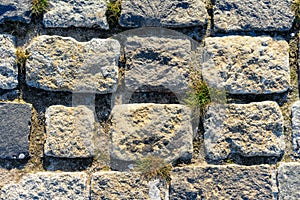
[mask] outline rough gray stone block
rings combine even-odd
[[[246,104],[226,104],[228,105],[213,104],[209,107],[205,117],[204,126],[205,129],[204,138],[205,149],[207,157],[211,160],[224,160],[231,154],[237,154],[246,157],[262,156],[271,157],[280,157],[284,152],[285,147],[283,131],[283,117],[280,108],[276,102],[266,101],[264,102]]]
[[[32,111],[32,107],[30,104],[12,103],[0,103],[0,158],[17,159],[23,159],[29,156],[29,138],[31,122]]]
[[[24,176],[19,183],[7,185],[2,188],[1,199],[17,200],[40,199],[53,199],[57,200],[68,199],[85,200],[89,198],[89,191],[87,183],[88,179],[87,174],[82,172],[62,173],[39,172],[35,174],[29,174]]]
[[[91,188],[91,199],[105,199],[109,200],[122,199],[138,199],[165,200],[169,199],[168,196],[168,189],[163,181],[157,180],[147,181],[143,178],[141,174],[137,173],[108,172],[97,172],[92,175]]]
[[[120,25],[126,27],[158,26],[167,27],[185,27],[203,25],[207,23],[208,15],[204,3],[200,0],[167,0],[163,1],[159,0],[137,0],[133,1],[131,0],[123,0],[121,5],[122,9],[120,20]]]
[[[280,39],[268,37],[233,36],[227,36],[223,37],[211,37],[205,39],[205,43],[202,67],[202,73],[205,81],[212,87],[227,91],[232,94],[262,94],[281,93],[288,90],[290,83],[289,54],[289,47],[286,41]]]
[[[44,15],[43,20],[43,24],[47,27],[73,27],[71,26],[78,27],[99,27],[103,29],[109,29],[105,14],[107,9],[107,4],[105,0],[91,0],[87,1],[77,0],[73,1],[67,0],[49,0],[49,8]]]
[[[119,170],[124,170],[128,169],[130,165],[141,159],[151,156],[156,156],[165,160],[165,162],[172,162],[181,159],[187,161],[191,159],[193,134],[190,119],[190,110],[186,107],[182,105],[172,104],[125,104],[113,107],[112,114],[110,131],[112,138],[111,160],[112,168]]]
[[[259,0],[250,0],[246,1],[236,0],[216,0],[214,10],[214,27],[216,31],[228,32],[231,31],[286,31],[291,29],[293,22],[294,18],[294,14],[291,9],[292,0],[267,0],[263,1]]]
[[[17,87],[18,83],[18,68],[16,62],[16,58],[15,39],[13,36],[9,35],[0,35],[0,89],[13,89]]]
[[[191,166],[180,168],[175,168],[171,174],[172,179],[171,182],[170,199],[174,200],[191,199],[272,199],[276,200],[272,192],[276,192],[275,187],[276,182],[274,180],[274,169],[268,165],[248,166],[229,165],[223,166],[217,166],[209,165],[207,166]]]
[[[47,109],[45,114],[46,118],[46,142],[44,148],[45,155],[50,156],[56,157],[75,158],[92,157],[94,153],[93,137],[95,133],[95,125],[94,127],[95,120],[93,111],[84,106],[72,107],[68,107],[62,106],[56,105],[58,106],[51,106]]]
[[[88,42],[78,42],[72,38],[68,37],[52,36],[43,35],[33,39],[27,49],[30,53],[30,57],[27,59],[26,66],[26,83],[30,86],[51,91],[67,91],[81,93],[111,93],[115,91],[117,87],[118,77],[118,67],[117,65],[120,54],[120,45],[118,41],[111,39],[93,39]]]
[[[156,87],[162,86],[179,96],[186,93],[189,89],[189,66],[191,59],[190,55],[191,49],[191,42],[186,39],[176,39],[161,37],[142,37],[135,36],[131,37],[128,37],[125,47],[126,58],[125,85],[126,91],[132,93],[138,90],[145,92],[153,90]]]
[[[7,21],[16,21],[24,23],[30,23],[31,19],[30,17],[31,9],[31,0],[1,0],[0,3],[0,24],[4,24]]]
[[[292,138],[293,150],[299,154],[300,156],[300,101],[298,101],[294,103],[292,107],[292,130],[293,136]]]
[[[279,200],[295,200],[300,199],[300,192],[299,194],[300,186],[300,181],[299,177],[300,173],[300,164],[298,163],[281,163],[278,169],[278,178],[279,196]]]

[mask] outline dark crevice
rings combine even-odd
[[[55,171],[59,170],[67,172],[80,171],[86,170],[88,168],[92,165],[93,158],[59,158],[47,156],[46,155],[43,159],[43,165],[46,170],[51,171]]]

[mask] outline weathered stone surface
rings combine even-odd
[[[52,36],[43,35],[36,38],[30,44],[27,49],[31,54],[26,63],[26,81],[28,85],[34,87],[52,91],[68,91],[82,93],[111,93],[115,91],[117,87],[118,71],[117,63],[120,55],[120,45],[117,40],[109,39],[93,39],[88,42],[78,42],[72,38],[68,37]]]
[[[10,103],[0,103],[0,158],[17,159],[23,159],[29,156],[29,140],[28,138],[30,133],[31,119],[32,111],[32,107],[30,104]]]
[[[31,0],[1,0],[0,3],[0,24],[2,24],[6,22],[7,21],[16,21],[24,23],[30,23],[31,19],[30,17],[31,9]]]
[[[92,157],[94,153],[93,139],[92,139],[95,132],[95,128],[94,126],[95,120],[94,116],[93,111],[84,106],[72,107],[67,107],[58,105],[56,106],[51,106],[47,109],[45,114],[46,118],[46,142],[44,148],[45,155],[50,156],[56,157],[77,158],[88,157]]]
[[[299,154],[300,154],[300,101],[298,101],[294,103],[292,107],[292,127],[293,137],[292,141],[293,145],[293,150]]]
[[[300,199],[300,192],[299,194],[300,186],[300,181],[299,177],[300,173],[300,164],[298,163],[281,163],[278,169],[278,174],[279,200],[293,200]]]
[[[46,27],[73,27],[71,26],[78,27],[99,27],[103,29],[109,29],[105,14],[107,9],[107,4],[105,0],[93,0],[85,1],[77,0],[73,1],[59,0],[49,0],[49,7],[48,11],[44,14],[43,23]]]
[[[209,166],[191,166],[180,168],[175,168],[171,174],[172,179],[171,182],[171,186],[170,199],[174,200],[189,199],[275,199],[273,192],[277,192],[274,187],[275,185],[273,168],[267,165],[251,166],[250,167],[246,166],[231,165],[219,166],[207,165]]]
[[[191,159],[192,149],[192,141],[193,137],[192,128],[190,120],[190,110],[186,107],[182,105],[170,104],[126,104],[124,105],[119,105],[114,107],[111,114],[112,115],[110,131],[112,138],[111,160],[112,168],[119,170],[126,170],[130,165],[135,163],[138,160],[150,156],[156,156],[165,160],[165,162],[171,162],[180,159],[187,161]]]
[[[134,36],[127,38],[127,42],[125,46],[126,59],[125,83],[126,91],[130,92],[141,91],[150,91],[161,86],[180,96],[181,93],[185,94],[189,88],[188,83],[191,44],[189,40],[185,39],[176,39],[161,37],[142,37]]]
[[[13,89],[17,87],[18,83],[18,68],[16,64],[16,56],[15,51],[16,53],[15,44],[15,39],[13,36],[9,35],[0,35],[0,89]]]
[[[288,90],[290,81],[289,56],[288,51],[289,48],[287,42],[284,40],[268,37],[233,36],[227,36],[225,37],[213,37],[205,39],[204,55],[203,58],[202,71],[205,81],[212,87],[225,90],[232,94],[261,94],[280,93]]]
[[[173,27],[186,27],[193,26],[202,25],[206,24],[208,16],[205,6],[202,0],[168,0],[164,1],[158,0],[134,0],[136,1],[128,0],[123,0],[121,5],[122,9],[120,20],[121,26],[128,27],[154,26]]]
[[[91,199],[105,199],[109,200],[120,199],[146,199],[157,200],[162,199],[160,200],[168,199],[168,189],[165,184],[165,183],[159,180],[147,181],[138,173],[133,173],[111,172],[98,172],[93,174],[91,184]]]
[[[224,105],[216,104],[212,104],[209,108],[205,117],[204,126],[205,130],[204,137],[205,148],[207,157],[211,160],[219,160],[226,159],[231,154],[237,154],[245,157],[264,156],[280,157],[284,152],[285,147],[283,131],[283,117],[280,108],[276,102],[267,101],[263,102],[246,104],[230,104]]]
[[[35,174],[29,174],[23,177],[18,184],[12,184],[4,186],[2,189],[1,199],[17,200],[40,199],[72,199],[85,200],[89,198],[89,192],[87,184],[87,175],[81,172],[65,173],[58,173],[40,172]]]
[[[214,27],[216,31],[223,31],[227,32],[232,31],[286,31],[291,29],[293,22],[294,18],[294,14],[291,9],[292,0],[267,0],[263,1],[259,0],[251,0],[247,1],[235,0],[216,0],[214,10]]]

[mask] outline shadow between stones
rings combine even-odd
[[[129,104],[138,103],[148,103],[167,104],[178,104],[180,103],[176,95],[170,90],[162,86],[155,87],[147,86],[143,86],[139,88],[131,95],[131,96],[129,100]],[[143,91],[148,91],[146,92],[141,92]]]
[[[30,158],[25,158],[27,159],[0,159],[0,168],[3,168],[8,170],[15,169],[24,169],[28,162]]]
[[[43,160],[43,167],[48,171],[56,171],[58,170],[70,172],[76,171],[80,171],[85,170],[91,166],[93,161],[93,158],[59,158],[47,156],[45,156]]]
[[[288,94],[289,93],[288,91],[283,93],[265,94],[261,94],[257,95],[253,94],[242,94],[244,95],[236,94],[227,94],[227,103],[235,103],[246,104],[254,102],[270,101],[274,101],[276,102],[281,106],[285,103],[287,102]]]

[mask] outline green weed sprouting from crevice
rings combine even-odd
[[[16,50],[16,63],[19,65],[21,73],[24,71],[25,63],[28,58],[29,58],[30,54],[22,47],[18,47]]]
[[[207,105],[211,102],[210,94],[210,90],[207,84],[202,80],[201,75],[200,73],[193,71],[189,74],[191,74],[190,81],[190,91],[187,95],[187,98],[184,100],[187,105],[193,109],[191,110],[199,110],[200,112],[200,116],[203,116]]]
[[[172,165],[171,164],[167,164],[163,159],[155,156],[150,156],[136,161],[135,169],[142,174],[143,177],[149,180],[154,178],[158,178],[166,180],[167,183],[170,183],[171,179],[170,173],[172,169]]]
[[[34,15],[39,15],[43,13],[48,9],[49,5],[49,4],[48,0],[32,0],[31,13]]]
[[[118,25],[118,22],[120,18],[121,12],[121,0],[111,0],[107,2],[107,13],[106,11],[107,20],[110,26],[113,26],[111,27]]]

